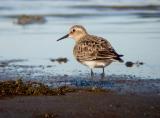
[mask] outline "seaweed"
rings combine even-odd
[[[143,63],[145,62],[135,61],[137,62],[128,61],[125,63],[126,67],[131,67],[135,66],[138,67],[145,64]]]
[[[49,86],[39,82],[35,82],[29,81],[24,82],[23,83],[22,78],[20,78],[16,80],[12,80],[0,81],[0,99],[4,98],[3,97],[26,96],[49,96],[62,95],[66,95],[66,93],[79,92],[90,92],[97,93],[106,92],[110,92],[111,90],[104,89],[95,87],[89,88],[79,88],[67,86],[62,86],[55,88],[49,87]]]
[[[58,62],[60,64],[69,62],[68,61],[68,59],[66,58],[60,57],[56,59],[50,59],[51,62]]]
[[[36,23],[41,24],[45,23],[46,21],[46,19],[44,17],[36,15],[23,15],[19,16],[16,23],[20,25],[34,24]]]
[[[65,93],[72,92],[73,92],[76,90],[73,88],[65,86],[57,88],[51,88],[46,85],[42,84],[43,83],[33,82],[23,82],[22,79],[18,79],[16,80],[10,80],[4,81],[0,81],[0,96],[43,96],[48,95],[46,96],[61,95],[65,95]]]

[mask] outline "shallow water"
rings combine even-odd
[[[134,76],[146,79],[150,78],[155,79],[160,78],[160,53],[159,55],[160,48],[159,43],[160,45],[160,1],[156,0],[147,0],[149,1],[141,0],[118,0],[106,2],[103,0],[86,0],[88,1],[80,0],[75,1],[69,0],[29,0],[8,0],[4,1],[0,1],[0,62],[10,60],[19,59],[22,61],[10,62],[6,67],[0,67],[1,79],[4,79],[6,75],[11,77],[20,76],[24,76],[33,79],[40,76],[46,79],[51,76],[64,75],[89,77],[90,70],[84,66],[75,61],[72,52],[74,45],[74,40],[69,39],[58,42],[56,40],[67,33],[70,26],[76,24],[80,24],[86,27],[89,33],[100,36],[101,36],[109,40],[118,53],[123,54],[125,62],[130,61],[136,62],[137,61],[144,62],[144,65],[138,67],[136,66],[129,68],[122,64],[117,62],[112,64],[106,68],[106,75],[116,75],[121,77],[123,75]],[[45,24],[35,24],[22,26],[15,23],[18,16],[24,14],[43,15],[47,21]],[[60,64],[56,62],[51,62],[50,59],[54,59],[60,57],[65,57],[69,59],[68,63]],[[101,71],[100,69],[95,69],[94,72],[96,72],[98,77]]]

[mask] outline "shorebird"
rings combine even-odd
[[[124,55],[119,55],[114,49],[109,42],[105,39],[104,38],[92,35],[90,35],[84,27],[80,25],[74,25],[69,29],[69,33],[57,40],[58,41],[69,37],[75,40],[76,43],[73,50],[74,57],[75,57],[77,61],[84,65],[88,66],[91,70],[91,75],[92,79],[94,75],[93,71],[93,68],[102,68],[103,72],[102,72],[101,76],[103,79],[105,75],[104,68],[110,64],[114,61],[117,61],[122,62],[124,61],[120,58]]]

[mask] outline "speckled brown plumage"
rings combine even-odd
[[[119,58],[120,54],[119,56],[112,47],[110,43],[106,40],[100,37],[95,36],[91,35],[87,35],[82,38],[82,39],[77,42],[76,43],[75,47],[74,48],[73,53],[76,59],[81,62],[83,61],[87,61],[98,60],[96,61],[105,60],[116,60],[123,61]]]

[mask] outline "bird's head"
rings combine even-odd
[[[58,41],[69,37],[77,41],[78,41],[88,34],[86,30],[83,26],[79,25],[75,25],[73,26],[69,29],[69,33],[66,35],[57,40]]]

